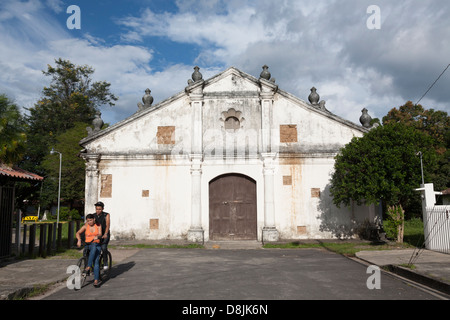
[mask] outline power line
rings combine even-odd
[[[439,80],[442,76],[447,70],[450,66],[450,63],[439,76],[436,80],[424,94],[417,102],[416,105],[419,104],[419,103],[433,87]]]

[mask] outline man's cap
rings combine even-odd
[[[102,202],[99,202],[95,203],[94,207],[95,205],[95,207],[99,206],[103,208],[104,207],[104,203]]]

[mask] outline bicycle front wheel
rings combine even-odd
[[[79,269],[81,274],[80,285],[80,289],[82,288],[86,280],[86,275],[87,274],[83,273],[87,266],[87,261],[88,263],[87,257],[83,257],[78,260],[77,265]]]

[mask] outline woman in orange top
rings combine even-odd
[[[77,246],[81,248],[81,235],[84,231],[86,245],[89,250],[89,255],[87,267],[83,272],[89,272],[91,268],[92,263],[94,263],[94,286],[98,288],[99,282],[99,261],[101,249],[100,243],[101,233],[101,226],[95,224],[95,216],[92,214],[88,214],[86,217],[86,224],[77,231],[76,235],[77,241]]]

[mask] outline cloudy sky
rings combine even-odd
[[[48,80],[41,72],[57,58],[67,59],[78,65],[90,65],[95,69],[94,80],[106,80],[112,84],[111,90],[120,98],[115,107],[101,106],[102,116],[105,121],[113,124],[133,114],[147,87],[151,89],[156,103],[184,90],[195,66],[199,66],[205,80],[232,66],[256,77],[260,75],[262,65],[267,64],[279,87],[306,101],[311,87],[315,86],[330,111],[357,124],[362,108],[366,107],[372,116],[382,118],[391,108],[399,106],[410,100],[416,103],[450,63],[450,2],[445,0],[257,0],[130,0],[126,1],[90,0],[1,0],[0,5],[0,92],[5,93],[22,107],[31,107],[36,102]],[[450,67],[420,103],[426,107],[450,112]],[[70,4],[80,7],[81,29],[69,29],[67,23],[74,12],[66,13]],[[379,7],[379,17],[376,11],[367,10],[372,5]],[[380,29],[367,28],[376,25],[378,20]]]

